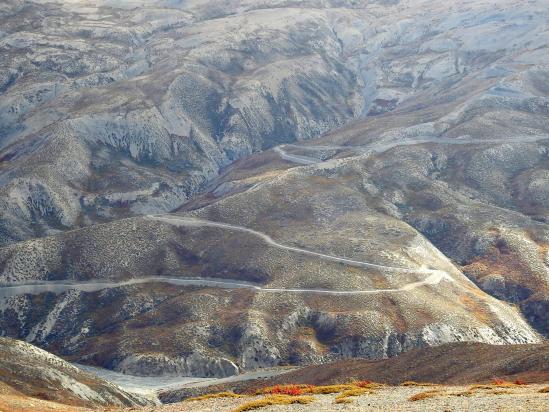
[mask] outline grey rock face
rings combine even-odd
[[[198,353],[194,353],[188,356],[178,359],[172,359],[164,355],[145,354],[141,355],[125,357],[114,369],[120,372],[137,376],[188,376],[221,378],[238,374],[240,369],[231,361],[223,358],[211,358],[206,355],[202,355]]]

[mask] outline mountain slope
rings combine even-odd
[[[135,406],[150,405],[152,401],[134,394],[128,393],[114,385],[79,369],[51,354],[26,343],[8,338],[0,338],[0,373],[2,384],[8,386],[5,393],[20,395],[53,401],[74,406]]]
[[[108,2],[97,8],[83,2],[59,3],[10,1],[1,7],[2,21],[8,22],[0,40],[7,76],[2,87],[0,169],[0,283],[0,328],[5,335],[27,340],[73,360],[142,375],[227,376],[246,369],[283,364],[311,364],[353,357],[380,359],[419,347],[458,341],[474,341],[498,344],[539,342],[548,333],[549,271],[548,180],[549,124],[546,2],[489,1],[437,3],[415,0],[396,2],[315,1],[295,2],[146,2]]]
[[[514,309],[480,291],[442,254],[411,226],[382,210],[390,205],[364,191],[364,159],[360,156],[285,170],[251,189],[220,198],[216,202],[184,214],[128,219],[20,243],[3,249],[3,281],[31,282],[26,289],[5,292],[5,317],[12,319],[9,333],[46,346],[61,346],[65,355],[136,374],[173,373],[222,376],[244,369],[288,363],[312,363],[354,356],[372,358],[391,356],[414,347],[464,340],[498,343],[536,342],[539,338]],[[231,281],[256,286],[252,289],[232,286]],[[61,279],[77,283],[56,288]],[[127,279],[143,279],[145,283],[122,283]],[[47,298],[48,308],[40,307],[35,303]],[[86,289],[94,282],[105,282],[96,289]],[[259,235],[266,233],[272,243]],[[69,315],[74,322],[63,322]]]
[[[547,15],[544,1],[529,2],[525,7],[513,0],[500,1],[496,7],[489,1],[441,5],[419,0],[397,2],[309,1],[299,3],[271,1],[259,2],[238,1],[221,5],[218,1],[177,3],[121,1],[100,3],[92,7],[85,0],[66,3],[10,0],[0,9],[3,30],[0,46],[2,55],[0,159],[4,159],[1,170],[1,242],[8,243],[66,229],[138,214],[169,211],[188,201],[230,162],[276,144],[311,138],[361,116],[383,113],[409,102],[418,107],[457,103],[461,92],[447,89],[469,83],[475,91],[456,113],[457,120],[469,118],[470,114],[499,106],[498,116],[459,133],[477,135],[487,128],[496,133],[500,117],[511,118],[521,133],[546,130],[546,33]]]

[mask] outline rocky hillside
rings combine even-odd
[[[250,190],[225,196],[213,203],[184,214],[132,218],[16,244],[2,249],[3,282],[27,282],[25,286],[12,285],[3,290],[5,328],[8,333],[59,351],[64,356],[135,374],[191,374],[199,376],[225,376],[241,370],[283,364],[306,364],[350,357],[382,358],[416,347],[465,340],[502,344],[536,342],[539,338],[516,310],[482,292],[460,272],[458,268],[413,227],[382,209],[391,205],[366,193],[362,159],[351,158],[285,170]]]
[[[131,215],[172,210],[186,202],[233,160],[281,143],[310,138],[344,124],[351,119],[388,112],[407,102],[424,107],[448,103],[456,110],[442,122],[458,125],[479,111],[498,109],[496,116],[472,128],[456,127],[454,134],[512,133],[499,123],[500,119],[514,120],[512,132],[537,133],[546,126],[546,38],[547,8],[544,0],[533,1],[525,5],[515,0],[438,4],[420,0],[394,1],[240,1],[222,2],[218,0],[181,2],[120,0],[95,2],[79,1],[6,0],[0,8],[1,99],[0,108],[0,242],[5,244],[62,230]],[[462,103],[463,85],[473,82],[474,94]]]
[[[27,343],[7,338],[0,338],[0,377],[3,385],[0,391],[4,396],[8,392],[4,386],[9,386],[10,390],[25,396],[57,402],[74,406],[140,406],[153,404],[151,400],[126,392],[112,384],[77,368],[56,356]]]
[[[110,2],[37,2],[9,0],[0,6],[2,71],[0,127],[0,329],[4,335],[24,339],[73,360],[140,375],[226,376],[264,366],[319,363],[354,357],[380,359],[420,347],[464,340],[496,344],[536,343],[548,335],[549,269],[549,70],[546,1],[453,2],[407,1],[264,1]]]

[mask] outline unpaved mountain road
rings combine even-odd
[[[439,270],[423,268],[406,268],[390,266],[355,260],[342,257],[329,255],[279,243],[266,234],[249,228],[223,223],[188,217],[169,215],[148,215],[146,218],[180,226],[195,227],[211,227],[247,233],[257,237],[270,246],[289,251],[308,255],[357,267],[386,271],[394,273],[421,274],[427,275],[424,280],[409,283],[397,288],[388,289],[340,290],[305,288],[280,288],[266,287],[248,282],[227,280],[219,278],[182,278],[160,277],[147,277],[122,281],[94,281],[90,282],[52,281],[29,283],[23,283],[5,284],[0,287],[0,298],[6,298],[26,294],[38,294],[47,292],[62,293],[71,290],[78,290],[84,292],[94,292],[100,290],[153,282],[161,282],[179,286],[198,286],[217,287],[227,289],[251,289],[259,292],[274,293],[303,293],[331,295],[354,295],[399,292],[406,292],[425,285],[436,285],[442,281],[454,282],[453,278],[446,272]]]
[[[68,282],[48,281],[39,283],[0,285],[0,299],[27,294],[37,294],[49,292],[59,294],[71,290],[76,290],[84,292],[95,292],[101,290],[154,282],[159,283],[166,283],[177,286],[197,286],[216,287],[224,289],[251,289],[259,292],[272,293],[301,293],[331,295],[354,295],[410,291],[416,288],[427,285],[435,285],[444,280],[454,281],[444,272],[432,274],[422,281],[409,283],[399,288],[389,289],[354,290],[339,290],[296,288],[271,288],[240,281],[234,281],[217,278],[180,278],[158,277],[148,277],[116,282]]]
[[[234,225],[190,217],[171,215],[147,215],[146,218],[157,220],[181,226],[194,227],[211,227],[220,228],[248,233],[258,237],[269,245],[277,248],[294,252],[318,257],[324,259],[363,268],[381,270],[396,273],[405,273],[409,274],[420,273],[431,276],[438,275],[442,277],[449,276],[446,272],[434,269],[420,268],[406,268],[390,266],[355,260],[342,257],[325,254],[279,243],[266,234],[246,227]]]
[[[519,136],[507,138],[494,139],[446,138],[429,137],[412,139],[384,141],[378,142],[371,145],[359,146],[325,145],[311,146],[288,144],[277,146],[273,149],[282,159],[304,165],[308,165],[322,162],[323,160],[307,156],[287,153],[283,148],[290,147],[306,151],[352,151],[368,155],[380,153],[384,152],[399,146],[408,146],[429,143],[448,145],[460,145],[473,144],[477,145],[484,144],[527,143],[531,143],[544,140],[549,140],[549,135],[539,135],[535,136]]]
[[[273,150],[280,155],[281,158],[295,163],[306,165],[318,163],[320,161],[317,159],[305,156],[293,155],[288,153],[284,151],[284,147],[287,145],[282,145],[274,148]]]

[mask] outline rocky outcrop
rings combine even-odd
[[[220,358],[214,358],[198,353],[193,353],[187,356],[179,358],[175,358],[169,357],[161,353],[155,354],[148,353],[128,356],[115,366],[114,370],[124,373],[137,376],[188,376],[216,378],[222,378],[238,374],[239,370],[238,366],[228,359]]]

